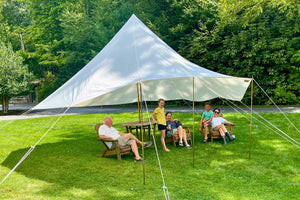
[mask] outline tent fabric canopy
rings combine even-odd
[[[32,109],[47,109],[65,107],[74,107],[87,106],[108,105],[132,103],[137,101],[137,91],[136,82],[142,83],[144,101],[155,101],[160,98],[167,100],[183,99],[192,100],[193,80],[194,78],[195,101],[204,101],[218,97],[234,100],[241,100],[243,97],[250,83],[251,79],[234,77],[214,72],[201,67],[187,60],[181,56],[171,48],[157,36],[134,15],[133,15],[107,45],[83,68],[62,86],[40,103]]]

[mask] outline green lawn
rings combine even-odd
[[[94,123],[101,122],[105,114],[94,114],[91,115],[64,116],[59,123],[55,126],[30,155],[0,187],[0,199],[140,199],[163,199],[162,182],[154,148],[145,149],[146,165],[146,185],[142,185],[142,164],[133,162],[134,157],[130,155],[123,156],[123,162],[118,162],[115,156],[108,158],[95,157],[105,149],[102,144],[96,140],[97,135],[93,128]],[[255,122],[252,141],[252,159],[248,161],[249,135],[249,122],[239,114],[225,113],[225,118],[236,123],[234,133],[238,139],[224,147],[221,141],[216,141],[212,144],[202,144],[203,139],[197,131],[195,137],[195,169],[192,165],[192,150],[168,145],[171,150],[170,154],[162,151],[158,141],[159,153],[167,187],[168,187],[171,199],[298,199],[300,194],[300,150],[288,143],[279,136],[275,135]],[[17,120],[0,131],[0,181],[5,176],[25,153],[42,135],[57,117],[47,117],[35,119]],[[300,135],[283,118],[281,114],[262,114],[295,139],[300,141]],[[137,121],[138,113],[124,113],[122,114],[112,114],[116,129],[126,131],[117,124],[128,121]],[[192,113],[175,113],[174,117],[180,119],[184,125],[192,125]],[[286,114],[299,128],[300,114]],[[0,121],[0,126],[7,122]],[[197,122],[196,131],[200,127]],[[201,118],[197,114],[197,121]],[[159,142],[160,135],[156,135]]]

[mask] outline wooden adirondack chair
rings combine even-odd
[[[173,133],[173,130],[170,130],[172,135],[171,137],[167,137],[167,133],[166,132],[165,141],[167,143],[172,142],[174,147],[176,147],[176,143],[179,142],[179,133],[177,132],[178,133]],[[192,144],[191,133],[191,127],[187,126],[183,126],[183,129],[187,130],[186,131],[187,137],[187,141],[190,141],[190,144]]]
[[[106,156],[117,155],[118,161],[122,162],[121,156],[127,154],[132,153],[131,147],[130,146],[120,147],[117,140],[106,139],[102,139],[99,137],[98,137],[97,140],[102,142],[105,148],[104,152],[100,154],[99,154],[96,156],[102,157]],[[95,129],[98,134],[99,135],[98,131],[100,126],[104,124],[102,123],[100,123],[95,125]],[[113,143],[110,149],[107,143],[109,142]]]
[[[208,138],[212,139],[211,140],[211,143],[213,143],[213,139],[218,138],[222,138],[219,132],[220,131],[214,131],[212,130],[212,126],[208,126],[209,130]],[[229,132],[231,136],[232,134],[232,133],[234,125],[232,126],[226,125],[225,123],[225,126],[229,126],[229,128],[230,128],[228,132]]]

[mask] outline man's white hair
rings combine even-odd
[[[110,119],[111,121],[111,117],[109,116],[105,116],[107,117],[104,117],[103,123],[106,124]]]

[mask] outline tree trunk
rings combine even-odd
[[[4,114],[7,114],[8,113],[9,103],[9,97],[7,96],[3,96],[2,99],[2,110]]]

